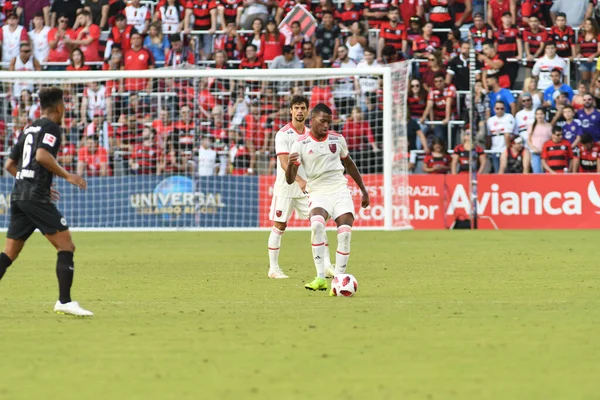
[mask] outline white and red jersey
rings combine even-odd
[[[9,25],[4,25],[0,30],[0,40],[2,43],[2,62],[9,63],[11,60],[19,55],[19,47],[21,42],[27,42],[29,38],[26,31],[22,25],[18,25],[14,31],[11,31]]]
[[[452,110],[454,111],[456,107],[456,97],[457,93],[454,85],[448,85],[441,91],[437,89],[433,88],[430,90],[427,99],[433,101],[433,106],[434,120],[440,121],[446,118],[446,108],[447,102],[453,99]]]
[[[125,13],[127,21],[127,25],[132,25],[140,33],[144,31],[146,21],[150,21],[151,17],[151,13],[147,6],[143,5],[137,8],[131,5],[130,5],[125,8]]]
[[[102,115],[106,115],[107,108],[107,99],[111,94],[111,89],[101,84],[96,91],[91,88],[87,86],[84,90],[83,95],[88,101],[88,107],[87,111],[89,119],[92,120],[95,114],[101,113]]]
[[[538,83],[538,89],[543,91],[547,88],[552,85],[550,74],[553,69],[559,69],[564,75],[567,65],[564,59],[556,55],[553,59],[550,59],[546,56],[539,58],[535,63],[532,70],[532,75],[539,76]]]
[[[310,132],[299,137],[293,144],[290,153],[299,153],[300,166],[304,166],[307,180],[307,191],[311,194],[315,193],[322,194],[336,194],[348,189],[347,180],[343,173],[344,167],[340,160],[348,157],[348,149],[346,141],[343,136],[334,132],[330,131],[327,136],[321,140],[316,139]]]
[[[505,134],[513,134],[515,131],[515,119],[511,114],[507,113],[500,117],[496,115],[491,117],[487,120],[488,136],[491,136],[491,151],[499,153],[503,152],[506,148]]]
[[[36,60],[41,63],[46,61],[48,57],[50,49],[48,37],[50,31],[50,27],[45,26],[38,32],[32,29],[29,33],[29,37],[33,45],[33,53]]]
[[[184,15],[184,7],[178,4],[176,5],[170,5],[166,4],[158,8],[159,18],[162,23],[162,30],[164,34],[169,34],[178,32],[179,25],[183,19]]]
[[[290,154],[293,143],[300,137],[308,133],[310,128],[305,127],[303,132],[299,132],[293,127],[292,123],[288,123],[277,132],[275,136],[275,149],[277,156]],[[305,196],[297,183],[290,185],[287,184],[285,176],[285,171],[282,167],[278,157],[277,159],[277,173],[274,188],[274,196],[290,198],[300,198]],[[299,167],[298,174],[301,178],[306,179],[306,175],[302,166]]]

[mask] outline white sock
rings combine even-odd
[[[285,231],[280,230],[275,227],[273,227],[270,233],[268,241],[268,246],[270,269],[279,268],[278,259],[281,244],[281,240],[283,235]]]
[[[315,264],[317,272],[317,277],[321,278],[325,278],[325,263],[324,265],[326,235],[325,230],[325,219],[321,216],[312,216],[310,220],[311,220],[312,240],[311,239],[313,257]]]
[[[336,275],[345,273],[350,253],[351,231],[351,226],[347,225],[342,225],[338,227],[338,245],[336,253],[336,260],[335,273]]]
[[[332,266],[331,261],[330,251],[329,247],[328,240],[327,232],[325,230],[325,247],[324,260],[324,264],[325,268],[330,267]],[[311,243],[314,243],[314,234],[311,230]]]

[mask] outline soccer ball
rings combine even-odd
[[[356,279],[353,275],[347,274],[341,274],[334,277],[331,284],[332,288],[332,292],[334,296],[341,297],[350,297],[355,295],[358,288],[358,284]]]

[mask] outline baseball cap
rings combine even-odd
[[[512,142],[518,144],[522,144],[523,142],[523,138],[520,136],[515,136],[514,138],[513,136]]]

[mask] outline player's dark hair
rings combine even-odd
[[[93,15],[87,10],[85,9],[78,14],[81,15],[88,17],[90,17]]]
[[[446,143],[444,139],[438,137],[434,137],[433,141],[432,142],[431,148],[433,151],[433,146],[436,145],[436,144],[441,146],[442,148],[442,153],[445,154],[447,153]]]
[[[562,132],[563,131],[562,127],[555,125],[552,129],[552,133],[558,132]]]
[[[493,41],[488,39],[484,41],[483,45],[487,45],[493,48],[494,48],[494,43]]]
[[[545,43],[545,45],[546,47],[551,46],[556,47],[556,45],[554,41],[549,41]]]
[[[253,48],[255,52],[256,50],[257,52],[257,46],[253,44],[248,44],[245,48],[246,51],[249,48]]]
[[[291,100],[290,103],[290,108],[297,104],[304,104],[308,109],[309,105],[309,101],[308,98],[302,95],[294,95]]]
[[[370,47],[366,47],[363,52],[368,52],[374,55],[376,55],[376,52],[374,48]]]
[[[115,21],[119,21],[126,20],[126,16],[122,14],[117,14],[115,17]]]
[[[560,76],[561,75],[562,77],[562,70],[561,70],[557,68],[553,68],[551,71],[551,73],[558,72]]]
[[[563,110],[564,112],[564,109],[571,109],[571,111],[575,112],[575,110],[573,106],[569,104],[568,104],[564,106]]]
[[[169,40],[171,43],[176,42],[181,42],[181,36],[178,34],[177,33],[169,35]]]
[[[329,10],[323,10],[322,12],[322,16],[329,15],[333,17],[333,12]]]
[[[43,88],[39,91],[38,98],[39,96],[40,105],[42,110],[54,108],[63,102],[63,91],[60,87],[52,86]]]
[[[388,13],[392,12],[399,11],[398,7],[394,6],[391,6],[390,8],[389,6]]]
[[[580,140],[582,144],[587,144],[595,142],[592,135],[588,133],[585,133],[581,135]]]
[[[312,118],[317,114],[322,112],[327,114],[331,116],[332,114],[332,110],[326,105],[322,103],[318,103],[312,110],[311,114],[311,118]]]

